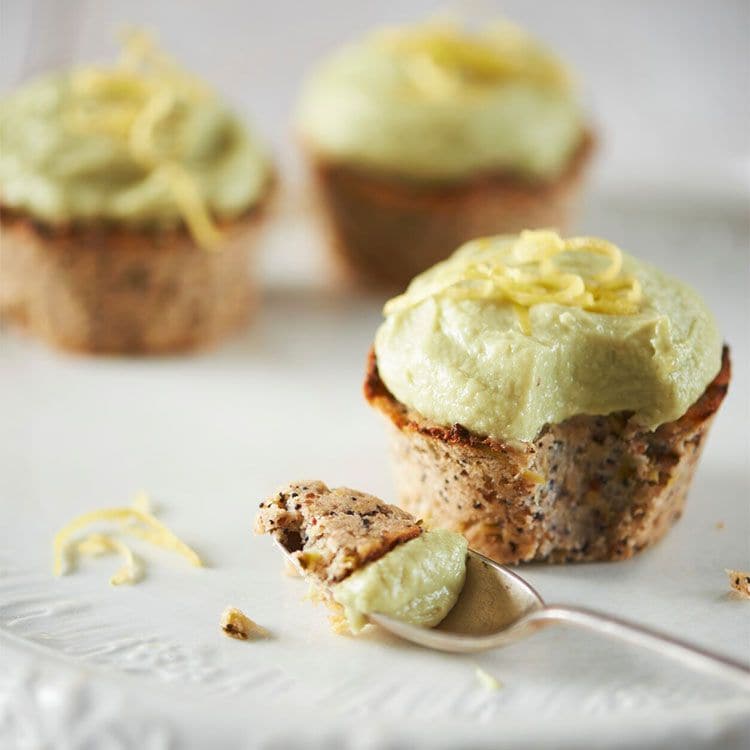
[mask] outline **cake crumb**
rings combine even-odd
[[[741,597],[750,599],[750,573],[736,570],[726,569],[725,570],[729,578],[730,588]]]
[[[723,530],[725,527],[725,523],[722,521],[718,521],[715,525],[716,530]]]
[[[329,608],[331,612],[328,619],[331,629],[336,635],[352,635],[343,607],[333,599],[331,595],[327,590],[312,582],[310,582],[307,592],[303,598],[315,604],[322,604]]]
[[[348,621],[343,612],[333,612],[328,618],[331,629],[336,635],[341,635],[343,636],[352,635],[352,632],[349,626]]]
[[[321,604],[319,603],[328,604],[330,599],[330,598],[324,590],[322,590],[320,586],[313,582],[309,582],[307,591],[303,597],[303,599],[311,602],[314,604]]]
[[[221,623],[221,627],[224,633],[229,637],[241,640],[264,638],[268,636],[269,632],[249,618],[240,610],[234,607],[229,607],[222,612]]]
[[[286,576],[291,577],[300,577],[300,573],[298,569],[290,560],[285,558],[284,560],[283,571]]]
[[[478,665],[475,670],[475,675],[480,684],[486,689],[490,691],[496,691],[502,688],[502,683],[495,677],[480,667]]]

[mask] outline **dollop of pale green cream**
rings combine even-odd
[[[380,613],[418,626],[433,627],[443,620],[456,602],[464,584],[468,543],[464,537],[454,532],[439,529],[426,532],[419,537],[398,546],[379,559],[367,565],[331,588],[333,599],[343,606],[349,626],[355,633],[366,625],[368,613]]]
[[[704,391],[721,367],[722,339],[712,314],[696,291],[650,265],[623,253],[623,273],[634,276],[642,286],[642,299],[636,314],[602,314],[559,304],[533,304],[529,309],[530,332],[525,333],[511,304],[487,299],[453,299],[448,295],[438,295],[388,315],[376,334],[375,348],[380,376],[393,395],[400,401],[435,423],[447,426],[459,423],[476,434],[502,440],[533,441],[545,424],[554,424],[578,414],[600,415],[631,410],[637,423],[648,431],[682,416]],[[409,289],[428,288],[451,258],[416,277]],[[518,238],[504,235],[490,240],[499,254]],[[475,252],[475,246],[467,245],[455,255]]]
[[[86,114],[87,101],[73,88],[74,71],[44,76],[20,88],[0,103],[0,201],[4,207],[20,210],[42,221],[55,224],[76,221],[108,220],[127,225],[172,225],[181,219],[173,191],[163,171],[150,168],[137,159],[126,138],[80,126],[75,117],[83,110]],[[262,196],[270,175],[269,160],[263,147],[213,94],[197,97],[181,97],[177,91],[171,111],[153,128],[155,146],[189,173],[211,215],[218,218],[235,218],[244,212]],[[108,119],[117,116],[118,97],[125,94],[114,90],[111,105],[102,122],[106,130]]]
[[[313,151],[326,159],[421,179],[450,180],[489,170],[501,170],[532,179],[552,180],[564,170],[583,135],[582,112],[557,62],[534,41],[517,30],[495,34],[455,32],[457,38],[431,39],[421,45],[421,27],[415,27],[416,50],[406,41],[407,52],[376,33],[335,53],[315,70],[304,89],[296,116],[298,131]],[[453,60],[451,44],[459,48]]]

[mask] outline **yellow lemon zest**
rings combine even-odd
[[[464,28],[461,24],[447,20],[435,20],[415,26],[382,29],[372,36],[374,43],[396,55],[406,62],[407,74],[414,85],[424,93],[438,98],[451,95],[460,88],[495,84],[507,80],[520,80],[559,90],[567,90],[570,86],[570,76],[566,68],[519,27],[506,21],[496,22],[477,32]]]
[[[516,313],[521,330],[526,334],[531,334],[529,309],[534,305],[552,303],[604,314],[627,315],[638,313],[642,297],[641,285],[635,277],[622,274],[623,255],[617,246],[602,239],[591,237],[562,238],[551,230],[526,230],[510,245],[498,250],[494,238],[479,238],[468,243],[449,259],[441,263],[429,284],[413,283],[405,293],[388,301],[383,309],[386,316],[411,308],[431,298],[446,297],[459,300],[463,299],[484,300],[511,304]],[[601,269],[593,265],[591,271],[572,272],[559,267],[562,254],[601,256],[609,262]]]
[[[195,567],[202,567],[203,563],[198,554],[168,529],[151,516],[150,520],[154,524],[153,528],[138,526],[123,519],[124,530],[129,534],[142,539],[166,550],[176,552],[182,556]],[[139,519],[150,516],[150,514],[138,513]]]
[[[222,235],[212,220],[201,195],[199,188],[188,172],[182,165],[173,162],[166,163],[161,167],[161,171],[171,188],[175,202],[193,236],[200,245],[207,249],[214,249],[218,244]]]
[[[122,583],[134,583],[140,576],[138,566],[130,548],[110,534],[100,533],[91,534],[75,544],[70,541],[78,532],[95,523],[104,522],[117,523],[122,532],[144,540],[165,550],[177,552],[195,566],[202,567],[203,563],[199,555],[179,538],[150,512],[148,497],[143,493],[139,493],[130,507],[120,507],[96,510],[81,515],[73,519],[55,534],[53,542],[53,572],[57,577],[66,572],[69,561],[69,554],[102,554],[109,551],[116,551],[122,554],[126,561],[124,568],[117,572],[111,581],[115,585]]]
[[[123,542],[107,534],[99,533],[92,533],[76,543],[74,548],[76,555],[100,556],[109,552],[119,552],[123,557],[125,562],[123,566],[116,571],[109,581],[112,586],[137,583],[142,575],[142,570],[137,559],[130,547]]]
[[[131,30],[124,35],[121,57],[114,67],[85,66],[74,71],[71,78],[71,89],[76,101],[67,123],[69,127],[80,132],[103,135],[123,142],[138,165],[165,182],[183,220],[197,243],[207,249],[216,248],[222,236],[211,215],[197,181],[180,161],[180,144],[171,139],[158,140],[158,131],[184,101],[197,101],[211,95],[200,81],[181,69],[165,54],[158,49],[152,37],[143,30]]]

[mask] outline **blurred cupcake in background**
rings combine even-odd
[[[544,226],[566,228],[592,148],[592,139],[565,67],[546,49],[514,25],[504,22],[473,31],[448,22],[434,22],[378,32],[341,49],[320,65],[307,82],[297,112],[296,125],[316,181],[333,248],[345,268],[360,280],[400,286],[472,237]]]
[[[154,353],[198,347],[213,342],[246,320],[253,297],[249,263],[252,241],[271,190],[273,171],[266,151],[208,87],[159,51],[147,33],[134,31],[127,34],[121,59],[113,66],[88,66],[46,75],[21,87],[0,103],[0,197],[2,237],[0,248],[0,313],[53,345],[86,352]]]

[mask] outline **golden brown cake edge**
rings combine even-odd
[[[595,148],[595,137],[588,130],[563,174],[550,182],[528,180],[507,171],[489,171],[452,181],[421,180],[330,161],[303,142],[330,250],[340,274],[351,280],[377,284],[389,288],[403,287],[416,275],[444,259],[463,243],[478,236],[516,233],[528,228],[554,227],[564,231],[574,213],[585,173]]]

